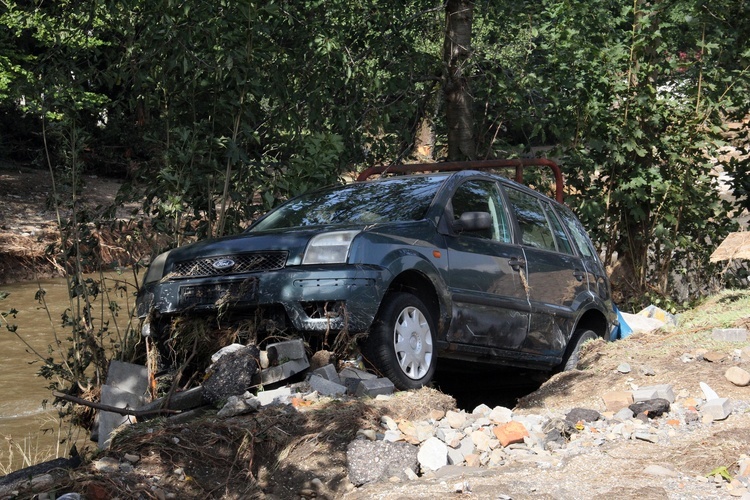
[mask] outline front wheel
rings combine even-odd
[[[562,364],[561,365],[561,371],[569,371],[575,369],[579,362],[581,348],[585,342],[599,338],[594,331],[580,329],[575,331],[568,346],[567,352]]]
[[[419,388],[429,383],[434,375],[436,364],[435,339],[435,330],[434,321],[429,310],[415,295],[403,292],[395,292],[386,296],[371,330],[363,345],[363,353],[370,364],[393,382],[396,387],[403,390]]]

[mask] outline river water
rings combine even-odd
[[[47,386],[52,382],[37,375],[40,365],[38,356],[33,353],[32,349],[45,357],[49,356],[47,346],[54,345],[56,336],[65,345],[71,330],[61,327],[61,315],[71,304],[68,295],[68,288],[64,278],[16,284],[0,285],[0,291],[8,296],[0,301],[0,313],[14,309],[18,311],[15,318],[8,316],[0,321],[0,400],[0,438],[4,438],[0,443],[0,475],[29,464],[60,456],[66,456],[70,442],[60,446],[58,440],[72,430],[68,424],[60,425],[56,409],[51,403],[54,398]],[[133,295],[135,278],[131,274],[106,276],[105,283],[109,290],[113,291],[115,283],[123,279],[132,283],[126,287]],[[119,295],[116,300],[123,309],[116,320],[121,328],[125,328],[127,320],[126,305],[128,300],[132,303],[133,298]],[[45,305],[36,300],[35,296],[40,288],[45,290]],[[17,336],[6,329],[6,322],[17,327]],[[77,430],[73,440],[82,436],[82,430]],[[49,400],[46,410],[42,404],[43,400]],[[53,354],[56,360],[61,360],[60,354]],[[111,295],[107,300],[115,300]]]

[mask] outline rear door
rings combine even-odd
[[[509,214],[497,182],[485,179],[470,179],[459,185],[446,208],[446,217],[450,219],[448,226],[467,212],[490,213],[491,227],[483,230],[454,232],[445,236],[449,262],[448,281],[453,304],[453,316],[446,340],[458,343],[512,350],[519,350],[525,342],[529,319],[529,302],[523,282],[523,252],[519,245],[514,244]]]
[[[574,327],[578,308],[588,292],[586,269],[580,256],[575,253],[561,222],[550,202],[544,198],[511,186],[504,186],[519,227],[519,238],[525,256],[531,313],[529,331],[522,350],[536,354],[548,356],[562,356],[563,352]]]

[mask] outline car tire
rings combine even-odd
[[[435,323],[429,310],[420,299],[410,293],[394,292],[385,297],[377,317],[362,347],[365,358],[376,370],[391,380],[398,389],[405,390],[419,388],[426,385],[431,381],[435,371],[437,356],[435,342]]]
[[[576,330],[568,346],[568,350],[564,359],[560,366],[561,367],[560,371],[569,371],[575,369],[579,363],[581,347],[585,342],[599,338],[597,334],[591,330],[582,330]]]

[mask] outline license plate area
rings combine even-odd
[[[199,285],[187,285],[180,287],[180,295],[179,302],[181,307],[209,306],[220,307],[234,303],[254,301],[257,297],[258,282],[258,278],[249,278],[241,282],[219,283]]]

